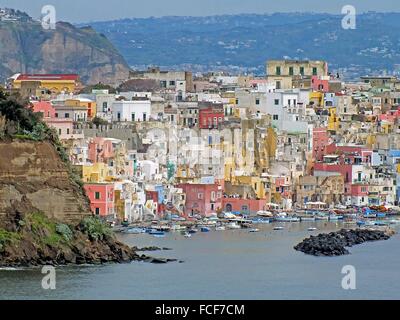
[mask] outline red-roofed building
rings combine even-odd
[[[80,84],[79,75],[75,74],[19,74],[12,83],[13,88],[19,90],[24,83],[40,83],[40,88],[49,90],[52,93],[57,93],[57,94],[62,92],[69,93],[76,91]]]

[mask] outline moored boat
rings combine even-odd
[[[248,230],[250,231],[248,232],[252,233],[259,232],[259,229],[255,228],[252,228]]]
[[[277,230],[282,230],[285,228],[282,226],[278,226],[274,227],[273,231],[274,230],[279,231]]]
[[[204,226],[200,228],[200,231],[203,232],[209,232],[210,230],[210,228],[206,227],[204,227]]]

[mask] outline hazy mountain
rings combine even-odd
[[[79,73],[83,82],[89,83],[97,83],[101,81],[105,83],[115,84],[127,77],[129,70],[127,63],[105,36],[100,34],[90,27],[78,28],[68,23],[61,22],[57,24],[55,30],[44,30],[40,23],[31,19],[24,14],[20,16],[16,15],[11,18],[0,19],[0,79],[3,80],[14,73]]]
[[[357,25],[355,30],[344,30],[341,23],[343,16],[326,14],[300,13],[279,13],[270,15],[259,15],[253,14],[204,17],[173,17],[130,19],[89,23],[93,28],[107,36],[131,66],[140,66],[153,64],[170,67],[189,66],[195,69],[203,69],[227,66],[235,66],[259,73],[265,73],[265,60],[270,59],[288,58],[299,59],[325,59],[330,63],[331,69],[347,68],[344,72],[351,76],[381,72],[385,69],[389,71],[398,70],[396,65],[400,60],[400,13],[367,13],[357,16]]]

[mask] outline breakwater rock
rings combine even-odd
[[[351,229],[349,230],[343,229],[339,231],[323,234],[323,233],[316,236],[311,236],[294,247],[295,250],[316,256],[337,256],[349,254],[349,252],[346,248],[369,241],[387,240],[391,236],[386,232],[378,230],[360,229]]]

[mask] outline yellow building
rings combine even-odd
[[[40,88],[48,90],[53,94],[58,94],[62,92],[67,93],[73,93],[79,87],[80,83],[79,76],[75,74],[21,74],[16,77],[12,84],[14,89],[21,89],[22,83],[33,82],[40,82]]]
[[[309,97],[310,101],[310,105],[311,105],[314,107],[322,107],[324,102],[324,93],[319,91],[314,91],[316,92],[310,92]]]
[[[337,117],[336,110],[336,108],[329,108],[329,113],[327,130],[330,131],[336,131],[339,129],[340,121],[339,117]]]
[[[99,183],[104,182],[108,180],[108,172],[107,165],[104,163],[99,162],[92,165],[82,165],[82,178],[83,182],[88,183]]]
[[[316,61],[306,60],[302,61],[296,60],[269,60],[266,64],[266,68],[267,80],[276,84],[276,89],[289,89],[293,88],[293,79],[310,78],[313,76],[326,76],[328,73],[328,64],[324,61]]]

